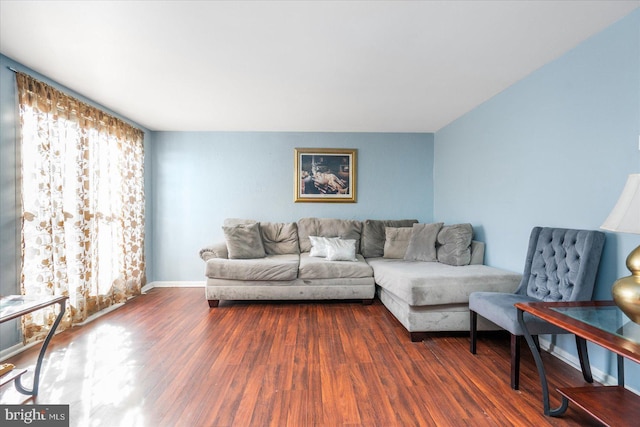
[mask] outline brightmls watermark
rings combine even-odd
[[[69,405],[42,405],[0,405],[0,420],[3,427],[25,426],[46,427],[69,427]]]

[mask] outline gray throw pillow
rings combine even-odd
[[[239,259],[262,258],[266,257],[260,231],[260,227],[257,222],[252,224],[241,224],[234,226],[222,226],[230,259]]]
[[[386,241],[385,231],[386,227],[400,228],[405,227],[411,228],[414,223],[418,223],[418,220],[413,219],[397,220],[373,220],[369,219],[363,222],[361,241],[361,253],[365,258],[384,257],[384,248]]]
[[[410,227],[385,227],[385,239],[383,257],[393,259],[403,259],[406,253],[413,229]]]
[[[471,245],[473,230],[471,224],[460,224],[445,226],[440,230],[437,240],[438,245],[437,250],[437,257],[439,262],[455,266],[469,265],[471,258]]]
[[[414,224],[412,228],[412,233],[404,259],[408,261],[420,261],[433,262],[437,261],[436,242],[438,234],[444,223],[421,224]]]

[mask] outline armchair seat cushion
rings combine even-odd
[[[533,297],[511,293],[485,292],[473,292],[469,298],[469,309],[474,312],[481,313],[484,318],[499,326],[514,335],[519,336],[525,335],[517,319],[517,310],[515,304],[521,302],[541,302]],[[524,313],[524,319],[527,323],[528,330],[532,335],[547,334],[559,334],[568,333],[563,328],[556,327],[537,317]]]

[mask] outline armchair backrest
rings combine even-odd
[[[580,230],[540,227],[534,227],[531,233],[522,280],[515,293],[529,296],[544,301],[578,301],[591,300],[605,239],[604,233],[593,230]]]

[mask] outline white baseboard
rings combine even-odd
[[[36,345],[41,345],[41,341],[33,342],[26,345],[19,343],[1,351],[0,352],[0,362],[10,358]]]
[[[73,327],[79,326],[83,326],[98,318],[111,312],[119,308],[125,304],[126,303],[115,303],[108,307],[90,316],[82,322],[74,324]]]
[[[555,357],[561,360],[579,371],[581,371],[579,359],[577,356],[572,354],[557,346],[547,339],[540,337],[540,347],[547,351]],[[595,369],[591,364],[591,369],[594,380],[604,385],[617,385],[617,377],[606,373],[598,369]],[[625,385],[626,388],[636,394],[640,394],[640,391]]]
[[[145,293],[154,288],[165,288],[174,287],[181,288],[192,287],[196,287],[205,288],[205,281],[154,281],[149,283],[142,288],[142,292]]]

